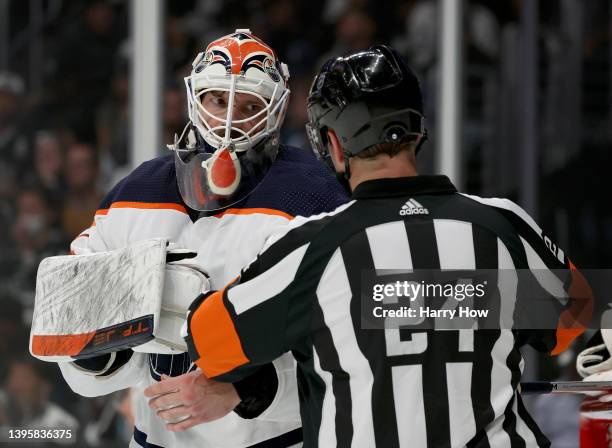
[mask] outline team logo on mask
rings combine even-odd
[[[281,78],[277,67],[274,61],[270,58],[266,58],[264,61],[264,69],[265,71],[270,77],[274,82],[279,82]]]
[[[213,53],[209,51],[210,52],[206,52],[204,56],[194,69],[195,73],[199,73],[212,63],[213,59]]]

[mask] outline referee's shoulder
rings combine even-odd
[[[310,243],[331,223],[340,215],[354,204],[356,201],[351,201],[331,211],[308,217],[298,216],[293,219],[289,222],[273,231],[266,241],[264,247],[256,258],[247,266],[241,271],[241,284],[268,270],[280,263],[291,254],[302,249],[306,246],[310,247]]]
[[[542,233],[542,230],[532,217],[521,207],[511,200],[504,198],[485,198],[473,195],[463,193],[459,193],[460,196],[469,199],[490,209],[498,213],[502,216],[520,233],[536,233],[539,237]]]
[[[301,216],[297,216],[270,235],[267,240],[262,252],[269,251],[273,246],[276,251],[289,252],[310,242],[342,213],[351,207],[356,202],[353,200],[341,205],[332,211],[321,213],[307,217]]]

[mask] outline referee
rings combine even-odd
[[[517,331],[508,329],[466,330],[363,329],[361,319],[362,273],[379,269],[409,270],[478,269],[570,269],[574,285],[580,278],[562,250],[552,243],[530,217],[514,203],[503,199],[485,199],[459,193],[446,176],[417,176],[416,155],[426,137],[421,94],[417,78],[393,49],[377,45],[368,50],[329,60],[314,80],[309,96],[309,136],[316,151],[331,162],[338,175],[352,191],[352,201],[331,213],[294,219],[282,235],[278,235],[238,279],[220,291],[204,294],[192,304],[187,339],[191,357],[207,376],[221,381],[235,381],[291,350],[297,362],[305,447],[416,447],[544,447],[550,444],[527,412],[517,391],[524,364],[518,348],[527,342],[542,352],[554,354],[563,351],[582,330]],[[573,284],[554,277],[565,299]],[[164,411],[167,419],[186,414],[184,409]]]

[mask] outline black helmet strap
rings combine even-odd
[[[350,153],[346,152],[344,152],[344,165],[345,169],[344,174],[344,178],[347,180],[351,179],[350,178],[351,173],[350,172],[350,157],[351,157]]]

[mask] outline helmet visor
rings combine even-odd
[[[381,48],[377,48],[376,51],[367,51],[361,52],[349,57],[345,59],[346,64],[343,76],[347,77],[347,85],[351,86],[353,90],[370,93],[388,89],[398,85],[403,79],[401,68],[393,55]]]
[[[366,92],[376,92],[394,87],[402,81],[402,72],[393,55],[386,55],[382,52],[364,51],[348,58],[346,62],[350,70],[348,70],[353,78],[352,82],[356,84],[361,91]]]
[[[354,54],[350,56],[328,60],[313,81],[309,94],[309,102],[315,102],[322,98],[343,108],[351,99],[355,99],[364,94],[380,92],[398,86],[405,78],[399,63],[394,54],[383,46],[377,46],[372,49]],[[340,82],[334,81],[337,77],[341,78]]]

